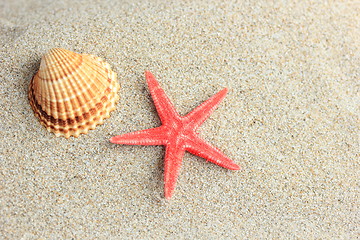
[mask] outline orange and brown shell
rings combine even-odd
[[[56,136],[63,136],[67,138],[71,136],[77,137],[82,133],[86,134],[89,129],[94,129],[98,124],[102,124],[104,119],[108,118],[111,111],[115,109],[115,105],[119,98],[118,91],[120,87],[116,79],[117,75],[110,68],[109,64],[105,62],[100,58],[92,55],[83,54],[79,54],[60,48],[54,48],[44,55],[41,61],[39,70],[32,79],[29,88],[29,95],[30,105],[43,126],[50,132],[54,132]]]

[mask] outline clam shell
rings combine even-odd
[[[111,111],[115,109],[115,105],[119,98],[118,91],[120,87],[116,79],[117,75],[110,68],[109,64],[105,62],[100,58],[92,55],[84,54],[79,54],[60,48],[54,48],[44,55],[41,61],[39,70],[32,78],[29,88],[29,95],[30,105],[43,126],[50,132],[54,132],[56,136],[63,136],[67,138],[71,136],[77,137],[82,133],[87,133],[89,129],[94,129],[98,124],[102,124],[104,119],[108,118]]]

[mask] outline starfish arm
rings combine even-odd
[[[182,162],[182,160],[185,150],[183,146],[169,144],[169,145],[166,146],[166,150],[164,164],[164,194],[166,199],[170,199],[175,189],[176,183],[178,177]]]
[[[193,124],[191,125],[195,128],[192,129],[195,129],[201,125],[210,115],[217,107],[220,103],[225,97],[229,89],[225,88],[224,89],[220,91],[197,107],[183,118],[187,119],[186,120],[188,124]]]
[[[110,142],[118,144],[135,145],[163,145],[165,144],[167,140],[166,133],[164,130],[164,128],[160,126],[160,127],[142,130],[112,137],[110,140]]]
[[[145,71],[145,75],[150,92],[155,106],[157,110],[159,116],[162,123],[165,124],[172,121],[175,118],[179,118],[179,115],[175,109],[175,108],[153,75],[150,71]]]
[[[208,143],[202,139],[196,136],[188,140],[186,150],[193,154],[201,157],[206,159],[207,160],[220,166],[231,170],[240,170],[240,166],[239,166],[233,161],[229,158],[217,148]]]

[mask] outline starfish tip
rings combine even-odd
[[[108,140],[112,143],[116,143],[116,137],[112,137]]]
[[[170,200],[172,196],[173,192],[174,191],[166,191],[166,189],[164,195],[165,199]]]
[[[241,170],[241,167],[240,166],[235,164],[231,170]]]
[[[223,99],[225,97],[228,92],[228,88],[223,88],[219,93],[222,97]]]
[[[149,89],[154,89],[159,86],[159,85],[156,79],[153,74],[149,71],[145,71],[145,75],[146,81],[149,87]]]
[[[147,71],[146,69],[145,74],[146,79],[153,78],[154,78],[153,74],[148,70]]]

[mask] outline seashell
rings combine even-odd
[[[82,133],[86,134],[89,129],[94,129],[98,124],[102,124],[104,119],[108,118],[111,111],[115,109],[115,104],[119,100],[118,91],[121,88],[116,80],[117,74],[111,70],[109,64],[105,62],[100,58],[92,55],[84,54],[79,54],[60,48],[54,48],[44,55],[41,61],[39,70],[32,78],[29,88],[29,96],[30,104],[36,116],[40,119],[40,123],[50,132],[54,132],[56,136],[63,136],[67,138],[71,136],[77,137]]]

